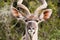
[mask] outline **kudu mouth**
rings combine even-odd
[[[27,28],[28,32],[31,36],[34,35],[37,28],[37,25],[35,21],[29,21],[27,24]]]

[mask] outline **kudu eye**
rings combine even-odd
[[[38,22],[38,20],[34,20],[37,22]]]
[[[26,23],[28,20],[25,20]]]

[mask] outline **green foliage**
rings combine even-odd
[[[3,7],[4,5],[4,1],[1,0],[0,3],[0,7]]]
[[[9,6],[11,2],[11,0],[7,0],[7,2],[3,1],[5,0],[0,0],[0,8],[5,6],[6,2]]]
[[[0,40],[21,40],[21,37],[24,31],[25,27],[25,23],[22,21],[17,21],[11,14],[10,8],[11,0],[7,0],[7,2],[5,2],[2,0],[0,0]],[[53,12],[51,18],[48,20],[44,22],[40,23],[39,24],[39,32],[38,37],[39,35],[39,40],[60,40],[60,18],[58,16],[58,12],[57,14],[58,7],[57,6],[58,0],[47,0],[49,10],[51,8]],[[41,5],[42,4],[38,2],[40,1],[34,0],[24,0],[23,4],[24,4],[28,7],[32,14],[34,12],[37,7]],[[38,5],[37,6],[37,4],[38,4]]]

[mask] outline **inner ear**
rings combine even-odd
[[[52,13],[52,9],[46,9],[45,11],[44,9],[39,17],[39,19],[41,22],[46,20],[50,18]]]
[[[47,17],[48,17],[48,15],[49,11],[45,11],[44,14],[44,18]]]
[[[17,17],[19,15],[19,11],[15,8],[13,6],[12,11],[13,16]]]
[[[48,19],[49,18],[51,14],[49,10],[45,10],[43,13],[44,15],[44,19]]]

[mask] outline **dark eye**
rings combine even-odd
[[[37,22],[38,22],[38,20],[34,20]]]
[[[25,20],[26,23],[28,20]]]

